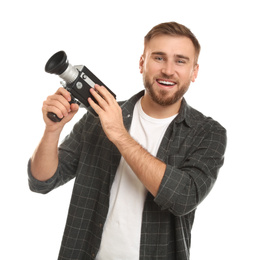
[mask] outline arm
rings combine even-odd
[[[107,90],[103,87],[96,85],[95,88],[100,94],[98,96],[97,92],[92,89],[91,90],[92,95],[95,97],[99,104],[100,105],[95,104],[90,98],[89,102],[92,107],[99,116],[103,129],[110,141],[114,143],[128,164],[132,169],[137,176],[147,189],[148,189],[155,197],[157,193],[166,168],[166,164],[161,161],[153,156],[148,152],[131,137],[125,128],[123,122],[122,116],[121,109],[114,98],[109,94]],[[100,97],[100,95],[105,98],[104,99]]]
[[[166,164],[161,161],[153,156],[148,152],[129,135],[127,131],[117,140],[114,143],[130,167],[147,189],[153,196],[156,196],[166,169]]]
[[[42,109],[44,121],[46,125],[45,131],[43,136],[38,146],[34,152],[31,159],[31,172],[34,178],[40,181],[45,181],[51,178],[55,174],[58,164],[58,143],[61,131],[66,123],[70,121],[78,110],[78,104],[68,104],[71,98],[69,92],[63,88],[59,88],[57,92],[53,95],[48,97],[47,100],[43,103],[43,107]],[[56,123],[47,118],[47,112],[52,112],[56,114],[60,118],[64,117],[61,121]]]
[[[211,190],[217,178],[220,167],[223,165],[224,159],[224,154],[226,146],[226,130],[214,122],[214,124],[207,124],[205,132],[201,127],[198,136],[194,133],[190,146],[190,150],[186,150],[186,153],[182,152],[183,156],[182,161],[174,166],[172,164],[168,164],[158,192],[155,201],[161,208],[163,210],[167,209],[177,216],[185,215],[194,210],[204,200]],[[176,153],[167,159],[169,160],[175,161],[179,160],[179,154]]]
[[[102,88],[96,85],[96,90],[101,94],[102,98],[92,90],[92,93],[98,101],[99,105],[97,105],[91,100],[89,100],[90,104],[99,116],[101,121],[102,126],[107,136],[117,147],[122,155],[138,177],[155,198],[155,202],[163,209],[168,209],[175,215],[182,215],[187,214],[196,208],[199,203],[205,198],[211,189],[217,177],[218,172],[223,163],[224,153],[226,145],[226,134],[224,129],[216,124],[210,126],[205,133],[202,132],[200,138],[201,142],[192,143],[191,152],[184,155],[185,157],[182,163],[178,166],[174,166],[167,164],[152,156],[134,140],[133,140],[124,127],[120,108],[112,97]]]
[[[31,172],[34,178],[40,181],[45,181],[49,179],[53,176],[56,171],[58,164],[58,148],[57,150],[58,145],[59,135],[60,133],[55,134],[48,132],[45,131],[43,136],[39,144],[33,154],[31,158]]]

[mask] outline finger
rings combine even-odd
[[[69,103],[71,100],[71,96],[69,92],[65,89],[62,87],[58,89],[55,94],[60,95],[62,95]]]
[[[79,109],[79,105],[75,103],[72,103],[70,106],[71,111],[73,112],[77,112]]]
[[[99,114],[101,111],[102,110],[100,106],[95,103],[92,98],[89,97],[88,100],[89,104],[98,115],[99,115]]]
[[[44,104],[42,108],[43,116],[46,117],[48,116],[48,113],[52,113],[56,115],[57,115],[57,117],[62,119],[64,116],[60,109],[58,109],[58,108],[54,106],[50,106],[46,104]]]
[[[53,96],[49,96],[45,102],[43,103],[48,106],[53,106],[59,109],[65,117],[70,111],[70,105],[69,103],[63,96],[59,95],[51,95]]]
[[[53,94],[55,95],[48,96],[47,101],[50,102],[57,101],[61,103],[66,107],[69,107],[70,103],[69,104],[68,98],[67,100],[64,96],[57,94]]]
[[[104,97],[101,96],[100,93],[97,93],[99,92],[94,89],[92,88],[91,87],[90,92],[97,102],[100,107],[104,109],[105,109],[105,108],[108,104],[104,98]]]
[[[71,111],[69,112],[67,116],[66,115],[62,121],[63,121],[65,118],[66,122],[70,121],[73,117],[78,111],[79,109],[79,105],[74,103],[69,107],[71,107]]]
[[[109,104],[110,104],[115,100],[113,96],[111,94],[104,86],[101,86],[97,84],[96,83],[95,88],[96,90],[105,101]]]
[[[66,114],[63,115],[62,111],[58,108],[55,106],[50,106],[46,104],[43,107],[43,113],[45,117],[47,117],[47,113],[50,112],[54,113],[58,118],[63,119],[61,122],[67,122],[72,119],[73,116],[77,113],[79,109],[79,105],[77,104],[71,104],[70,107],[70,112]]]
[[[43,106],[43,112],[44,116],[47,116],[47,112],[51,112],[57,115],[59,119],[60,118],[67,117],[70,111],[70,105],[63,96],[59,95],[53,95],[49,97],[48,97],[46,101],[44,101]]]

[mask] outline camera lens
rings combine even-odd
[[[75,81],[79,74],[77,69],[76,69],[68,63],[67,56],[65,52],[64,51],[60,51],[56,53],[47,61],[47,62],[45,66],[45,71],[49,73],[59,75],[62,79],[66,81],[67,84],[69,84]]]
[[[67,57],[66,53],[64,51],[60,51],[56,53],[47,61],[45,68],[45,71],[49,73],[59,75],[63,73],[67,68],[69,64],[68,65]]]

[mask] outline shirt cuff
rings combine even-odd
[[[31,159],[29,159],[28,164],[28,181],[30,190],[34,192],[45,194],[52,190],[55,186],[58,175],[58,169],[56,172],[51,178],[45,181],[40,181],[35,178],[32,174],[31,169]]]

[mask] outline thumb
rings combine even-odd
[[[77,113],[77,112],[79,109],[79,105],[75,103],[72,103],[70,107],[71,111],[72,112]]]
[[[72,103],[70,107],[70,111],[68,115],[65,117],[67,122],[71,120],[78,111],[79,109],[79,105],[75,103]]]

